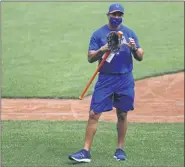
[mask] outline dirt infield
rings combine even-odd
[[[184,122],[184,73],[180,73],[176,74],[173,74],[141,80],[136,82],[136,97],[135,110],[129,113],[129,122]],[[4,120],[87,120],[88,116],[89,105],[91,97],[88,97],[83,100],[72,100],[50,99],[2,99],[1,104],[2,109],[1,114],[1,119]],[[116,121],[116,115],[114,109],[113,111],[104,113],[101,117],[101,120],[108,121]]]

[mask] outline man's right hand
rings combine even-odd
[[[90,50],[88,53],[88,60],[91,64],[92,63],[100,59],[101,57],[102,59],[103,54],[108,51],[110,51],[109,47],[108,49],[108,44],[106,44],[99,49],[95,51],[96,50]]]
[[[110,50],[108,47],[108,44],[105,44],[105,45],[100,48],[100,49],[102,52],[106,52]]]

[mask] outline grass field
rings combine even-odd
[[[95,70],[97,63],[89,64],[87,61],[87,52],[90,36],[94,30],[107,23],[106,13],[110,3],[102,2],[95,3],[91,2],[75,3],[46,2],[48,3],[20,2],[11,2],[7,3],[2,3],[2,47],[3,51],[2,62],[2,97],[71,97],[75,98],[78,97]],[[124,3],[125,9],[125,19],[124,23],[135,31],[139,39],[141,45],[145,51],[145,60],[141,63],[134,61],[135,66],[134,71],[134,75],[136,79],[157,74],[184,69],[184,30],[184,18],[183,3],[152,2],[144,3]],[[91,95],[95,81],[87,93]]]
[[[2,149],[2,158],[4,167],[50,167],[48,166],[57,167],[69,167],[74,165],[67,159],[68,154],[72,153],[80,149],[83,145],[83,138],[86,123],[82,122],[44,121],[3,121],[2,142],[3,142]],[[126,145],[125,149],[129,160],[125,162],[118,162],[112,158],[115,150],[116,140],[116,125],[113,123],[99,122],[99,129],[96,134],[91,152],[92,156],[92,162],[88,164],[75,165],[75,166],[104,167],[119,167],[123,166],[132,167],[184,167],[184,124],[131,124],[130,123],[126,140]]]

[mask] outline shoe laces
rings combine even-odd
[[[83,149],[79,152],[81,152],[81,154],[90,156],[90,155],[89,151],[88,151],[84,149]]]
[[[120,148],[116,150],[117,154],[121,154],[119,153],[125,154],[125,152],[121,149]]]

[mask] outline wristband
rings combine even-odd
[[[137,47],[135,48],[130,49],[133,51],[131,52],[135,52],[139,49]]]

